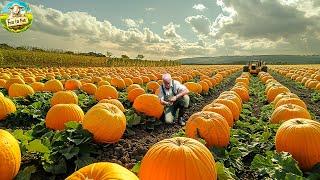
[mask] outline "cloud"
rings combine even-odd
[[[185,22],[191,25],[194,32],[201,34],[208,35],[209,35],[211,31],[210,29],[211,23],[209,19],[206,16],[202,15],[198,15],[194,16],[186,17]]]
[[[126,24],[127,27],[131,28],[135,27],[133,28],[138,27],[145,22],[144,21],[143,19],[135,20],[128,18],[129,19],[125,19],[121,20]]]
[[[145,8],[145,11],[149,12],[154,11],[155,11],[155,8],[149,7],[150,8]]]
[[[201,11],[205,11],[203,10],[208,9],[202,4],[196,4],[193,6],[193,10],[194,9]]]
[[[176,33],[176,28],[180,28],[180,25],[176,24],[175,24],[172,22],[171,22],[167,25],[163,26],[164,34],[165,37],[170,38],[176,38],[181,39],[181,36]]]

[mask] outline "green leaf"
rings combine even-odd
[[[87,155],[86,156],[82,156],[80,157],[76,160],[75,161],[76,169],[74,170],[77,170],[81,168],[94,162],[95,160],[96,159]]]
[[[135,164],[131,170],[133,172],[136,174],[138,174],[140,169],[141,163],[141,161],[139,161],[139,162]]]
[[[236,176],[234,172],[225,167],[223,163],[219,162],[216,162],[215,167],[216,167],[217,175],[219,180],[235,180],[236,178]]]
[[[48,153],[50,152],[49,148],[41,143],[41,140],[37,139],[32,141],[26,146],[26,147],[29,152],[42,153]]]
[[[53,174],[65,174],[67,170],[67,166],[66,161],[62,158],[60,158],[58,162],[50,164],[50,163],[43,162],[45,163],[43,163],[43,167],[45,171]]]
[[[79,127],[80,126],[81,126],[78,122],[72,121],[65,123],[65,127],[68,129],[68,128],[71,129],[78,129]]]
[[[32,166],[29,166],[25,167],[21,172],[20,170],[17,176],[16,175],[16,180],[30,180],[31,178],[31,174],[36,172],[37,169],[36,168],[33,164]]]
[[[79,147],[70,146],[64,149],[59,150],[60,154],[61,152],[63,156],[68,160],[72,158],[77,155],[78,155],[79,151]]]

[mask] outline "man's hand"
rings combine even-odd
[[[177,97],[175,96],[172,97],[168,100],[173,103],[174,102],[177,100]]]

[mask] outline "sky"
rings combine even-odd
[[[87,52],[91,51],[105,53],[110,52],[115,56],[127,55],[133,58],[142,53],[146,59],[176,59],[186,57],[192,57],[240,55],[275,54],[299,54],[303,55],[314,54],[320,54],[320,0],[89,0],[53,0],[30,0],[25,2],[29,3],[35,19],[30,29],[22,33],[12,33],[0,28],[0,43],[5,43],[16,46],[34,46],[47,49],[60,49],[81,52]],[[8,1],[0,0],[1,10]]]

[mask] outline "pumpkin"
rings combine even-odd
[[[217,99],[212,102],[214,103],[220,103],[226,105],[231,111],[232,112],[234,121],[238,120],[240,116],[240,112],[239,108],[235,102],[231,100],[227,99]]]
[[[113,78],[111,81],[111,85],[117,88],[118,89],[125,89],[126,87],[126,85],[123,79],[121,78]]]
[[[133,107],[137,112],[144,113],[145,115],[155,117],[159,119],[162,115],[164,110],[164,106],[160,103],[160,101],[157,95],[151,94],[143,94],[139,96],[134,100]]]
[[[124,107],[120,101],[116,99],[104,99],[98,102],[101,103],[108,103],[112,104],[116,106],[123,112],[125,112],[125,108]]]
[[[249,97],[250,98],[248,89],[244,88],[246,87],[240,86],[236,86],[234,87],[230,90],[235,92],[241,97],[242,101],[246,101],[245,102],[249,101]]]
[[[235,82],[238,82],[236,83],[240,82],[245,83],[247,85],[249,85],[249,79],[247,78],[238,77]]]
[[[197,84],[200,84],[202,89],[203,94],[204,93],[207,93],[209,90],[209,86],[205,81],[201,81]]]
[[[136,88],[132,90],[128,93],[128,99],[131,103],[134,102],[135,99],[139,96],[143,94],[145,94],[145,90],[142,88]]]
[[[65,84],[65,89],[68,90],[75,90],[80,89],[81,85],[81,82],[78,80],[74,79],[70,79],[66,81]]]
[[[136,88],[140,88],[142,87],[138,84],[133,84],[127,87],[127,91],[128,93],[132,90]]]
[[[10,97],[26,97],[30,95],[33,95],[34,93],[34,89],[33,91],[32,87],[26,84],[19,84],[15,83],[11,85],[9,89],[8,93]]]
[[[124,80],[126,87],[127,87],[133,84],[133,81],[129,78],[125,78],[122,80]]]
[[[186,136],[190,138],[196,138],[200,137],[206,141],[206,146],[211,147],[225,147],[229,144],[230,136],[230,128],[225,118],[219,114],[214,112],[206,111],[202,111],[191,115],[186,124]]]
[[[237,105],[239,109],[239,111],[242,111],[242,100],[237,96],[233,94],[219,94],[221,95],[217,98],[220,99],[228,99],[234,101]]]
[[[8,91],[10,87],[10,86],[15,83],[18,84],[25,84],[24,80],[23,80],[19,77],[14,77],[10,78],[10,79],[6,81],[5,87]]]
[[[101,143],[114,143],[119,141],[123,135],[126,128],[126,118],[123,112],[116,106],[112,104],[108,103],[98,103],[98,104],[92,107],[85,115],[83,119],[83,128],[88,130],[88,131],[92,133],[95,141]]]
[[[94,95],[95,94],[97,90],[97,86],[95,84],[91,83],[85,83],[81,86],[81,90],[82,90],[88,94],[90,95]]]
[[[98,82],[98,87],[102,86],[103,85],[111,85],[108,81],[102,80]]]
[[[55,93],[54,93],[52,97],[50,102],[51,104],[51,106],[53,106],[57,104],[78,104],[78,96],[72,91],[60,91]]]
[[[0,170],[0,179],[7,180],[14,179],[14,178],[17,174],[19,170],[21,162],[21,154],[19,145],[17,140],[8,132],[4,130],[0,129],[0,163],[1,161]]]
[[[175,137],[177,138],[165,139],[155,144],[148,150],[147,154],[143,157],[140,168],[139,172],[139,176],[140,180],[217,180],[217,174],[214,159],[210,151],[202,144],[196,140],[188,138],[182,137]]]
[[[298,161],[298,165],[304,170],[309,170],[316,164],[320,162],[320,155],[319,151],[320,147],[320,123],[316,121],[308,119],[299,118],[295,118],[285,122],[281,125],[277,131],[275,138],[275,144],[277,152],[283,151],[288,152],[292,155],[294,159]]]
[[[272,103],[275,105],[276,105],[279,100],[283,98],[290,98],[288,97],[294,98],[298,98],[299,100],[299,98],[296,94],[289,92],[284,92],[286,93],[281,93],[277,95]]]
[[[111,179],[122,180],[139,180],[137,176],[133,173],[127,169],[115,163],[105,162],[97,162],[99,163],[94,163],[86,166],[80,169],[72,174],[68,177],[67,176],[66,180],[87,180],[91,179],[100,180],[107,180]]]
[[[275,98],[278,94],[286,92],[290,92],[291,91],[287,88],[281,85],[282,86],[278,86],[272,87],[267,91],[267,99],[270,104]]]
[[[275,108],[276,108],[282,105],[287,104],[293,104],[303,107],[305,109],[307,109],[307,107],[305,103],[301,99],[297,98],[296,98],[285,97],[281,99],[275,104]]]
[[[31,77],[25,77],[24,80],[26,83],[30,84],[34,82],[35,82],[35,78]]]
[[[207,111],[214,112],[219,114],[225,118],[229,126],[232,127],[234,123],[233,119],[233,115],[231,111],[226,105],[219,103],[212,103],[210,104],[205,106],[202,110],[203,111]]]
[[[49,109],[49,110],[46,116],[45,121],[46,127],[51,129],[58,130],[63,130],[65,127],[64,123],[71,121],[81,122],[82,121],[84,116],[84,112],[82,110],[78,105],[74,104],[58,104],[53,106]]]
[[[104,85],[100,86],[97,90],[95,94],[95,98],[99,101],[103,99],[110,99],[108,98],[114,99],[118,99],[118,91],[113,86],[109,85]]]
[[[199,94],[202,92],[202,86],[200,84],[193,82],[186,82],[188,83],[184,83],[184,84],[190,92],[193,92]]]
[[[39,92],[44,91],[44,83],[38,82],[34,82],[30,84],[30,85],[33,89],[35,92]]]
[[[300,118],[311,119],[311,117],[308,111],[302,107],[292,104],[286,104],[276,108],[272,114],[270,119],[271,123],[281,123],[282,121],[286,121],[293,118]]]
[[[53,79],[48,81],[44,84],[44,87],[45,91],[54,92],[52,93],[56,92],[61,91],[64,89],[63,85],[59,80]]]
[[[132,80],[134,84],[139,84],[139,85],[143,84],[143,82],[142,78],[138,77],[133,77]]]
[[[153,94],[160,86],[156,81],[151,81],[149,82],[148,82],[146,86],[149,91],[150,89]]]
[[[5,88],[5,85],[7,81],[3,79],[0,79],[0,88]]]

